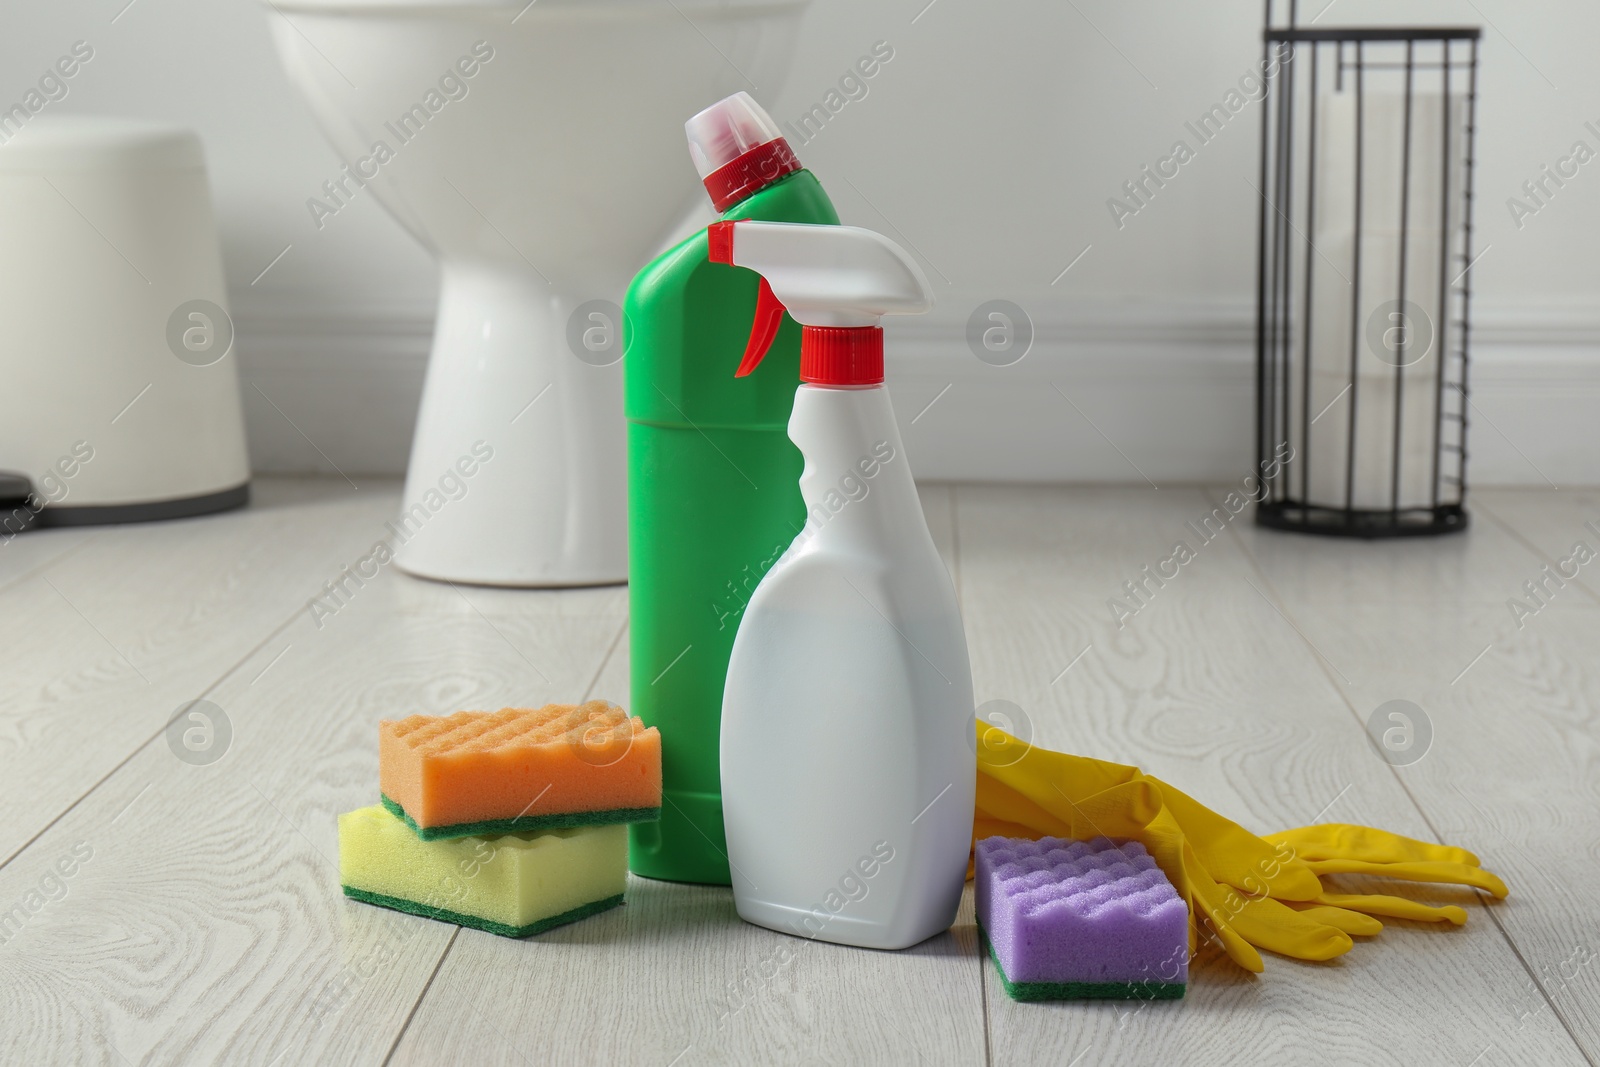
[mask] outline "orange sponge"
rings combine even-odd
[[[380,781],[383,804],[425,839],[522,832],[540,829],[658,819],[661,802],[661,751],[658,731],[609,702],[593,701],[580,705],[547,705],[538,709],[505,709],[495,712],[461,712],[442,717],[418,715],[380,723]]]

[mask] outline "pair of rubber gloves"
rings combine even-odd
[[[978,764],[974,841],[991,836],[1130,839],[1142,843],[1190,906],[1190,952],[1197,947],[1199,922],[1203,917],[1230,958],[1254,973],[1264,970],[1258,948],[1305,960],[1327,960],[1351,949],[1352,935],[1369,936],[1382,930],[1377,916],[1464,924],[1467,914],[1458,906],[1432,907],[1398,896],[1327,893],[1320,874],[1365,874],[1401,881],[1460,884],[1505,898],[1508,888],[1467,850],[1423,842],[1368,827],[1329,823],[1259,837],[1134,767],[1057,752],[1028,744],[981,720],[977,724]]]

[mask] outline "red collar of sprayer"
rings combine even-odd
[[[803,382],[825,386],[859,386],[880,384],[884,381],[883,360],[883,332],[881,327],[836,327],[804,326],[802,331],[800,376]]]
[[[705,177],[703,182],[717,212],[721,213],[760,189],[801,168],[801,164],[784,138],[780,137],[750,149]]]

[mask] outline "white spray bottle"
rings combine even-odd
[[[902,249],[878,233],[852,227],[723,220],[710,226],[710,259],[756,270],[763,276],[754,330],[739,375],[755,369],[786,311],[803,326],[801,379],[787,433],[805,457],[800,486],[808,511],[806,526],[752,594],[733,645],[721,723],[720,762],[728,854],[737,909],[744,920],[794,935],[871,948],[904,949],[948,928],[957,914],[970,848],[976,773],[970,664],[955,592],[928,530],[883,380],[881,315],[925,312],[932,304],[927,280]]]

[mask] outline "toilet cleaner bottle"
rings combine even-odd
[[[802,457],[785,435],[799,363],[800,331],[792,322],[777,329],[767,364],[759,373],[735,379],[760,281],[754,274],[709,264],[704,229],[659,256],[636,275],[625,300],[625,411],[628,429],[631,710],[662,734],[664,799],[660,821],[630,826],[630,867],[635,874],[683,882],[729,883],[718,769],[718,738],[723,686],[733,640],[756,584],[798,532],[806,514],[797,485]],[[717,211],[725,218],[835,224],[839,218],[817,179],[803,168],[769,116],[744,92],[695,115],[686,125],[692,156]]]
[[[751,596],[733,646],[723,700],[721,772],[728,852],[738,913],[748,922],[805,937],[886,950],[908,947],[948,928],[955,918],[967,867],[976,779],[973,695],[967,648],[954,589],[927,527],[883,379],[882,315],[925,312],[932,298],[920,269],[897,245],[875,232],[852,227],[725,221],[709,227],[710,258],[760,273],[763,314],[787,314],[802,325],[800,368],[788,434],[805,458],[799,484],[807,508],[805,526]],[[759,319],[739,374],[759,373],[770,321]]]

